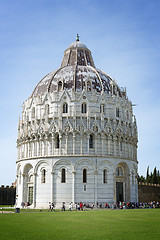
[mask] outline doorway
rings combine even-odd
[[[116,198],[117,202],[121,201],[121,202],[125,201],[123,199],[123,182],[116,182]]]
[[[33,201],[33,187],[29,187],[28,201],[29,205],[32,205]]]

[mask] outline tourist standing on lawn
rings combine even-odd
[[[49,202],[49,209],[51,212],[51,202]]]
[[[62,211],[65,211],[65,202],[63,202],[62,205]]]
[[[72,205],[73,204],[69,203],[69,211],[72,211]]]
[[[91,205],[91,209],[93,210],[94,206],[93,202]]]
[[[80,210],[80,204],[78,202],[77,207],[77,209]]]
[[[84,203],[80,202],[80,210],[83,210],[83,204]]]

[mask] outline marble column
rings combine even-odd
[[[103,134],[101,138],[102,142],[102,150],[101,153],[102,151],[102,156],[104,156],[104,142],[105,138]]]
[[[98,187],[97,184],[97,180],[98,172],[96,169],[94,173],[95,177],[95,206],[97,206],[98,197],[97,188]]]
[[[124,158],[126,158],[126,140],[124,140]]]
[[[114,199],[113,200],[115,205],[116,203],[116,173],[113,173],[113,177],[114,191]]]
[[[37,156],[37,136],[34,141],[35,145],[35,156]]]
[[[45,151],[44,155],[47,156],[48,156],[48,136],[46,136],[45,139]]]
[[[89,156],[89,143],[90,135],[87,135],[87,153]]]
[[[81,143],[80,153],[82,156],[83,152],[83,134],[80,135]]]
[[[68,134],[66,134],[66,140],[65,151],[67,155],[68,153]]]
[[[54,155],[55,149],[55,138],[53,134],[52,136],[52,155]]]
[[[51,203],[55,202],[54,201],[54,171],[52,171],[51,174]]]
[[[95,133],[95,155],[97,155],[97,133]]]
[[[113,152],[115,154],[113,154],[115,158],[116,154],[116,141],[117,143],[116,138],[115,136],[113,139]]]
[[[108,134],[108,155],[111,156],[111,138]]]
[[[59,135],[59,153],[61,156],[62,152],[62,137],[63,136]]]
[[[75,154],[75,134],[73,134],[73,154]]]
[[[41,157],[42,155],[42,137],[40,135],[39,144],[39,151]]]
[[[37,178],[36,180],[37,173],[34,173],[34,177],[33,188],[33,206],[35,209],[36,205],[36,185],[37,183],[36,182]]]
[[[73,205],[75,202],[75,176],[76,172],[74,171],[73,170],[72,179],[72,199]]]

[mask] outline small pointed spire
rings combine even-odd
[[[77,37],[76,41],[79,41],[79,35],[77,33]]]

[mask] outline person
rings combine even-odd
[[[84,211],[83,210],[83,204],[84,203],[80,202],[80,210]]]
[[[76,211],[78,210],[78,206],[76,201],[75,205]]]
[[[51,211],[51,202],[49,202],[49,211]]]
[[[51,206],[51,211],[55,211],[54,207],[55,207],[53,202]]]
[[[77,209],[80,210],[80,204],[78,202],[77,207]]]
[[[72,211],[72,207],[70,202],[69,205],[69,211]]]
[[[94,206],[93,202],[91,205],[91,209],[93,210]]]
[[[26,207],[25,206],[25,203],[23,201],[21,204],[22,208]]]
[[[65,211],[65,202],[63,202],[62,205],[62,211]]]
[[[99,205],[98,201],[97,200],[96,206],[97,204],[97,209]]]
[[[73,202],[71,202],[71,212],[73,208]]]

